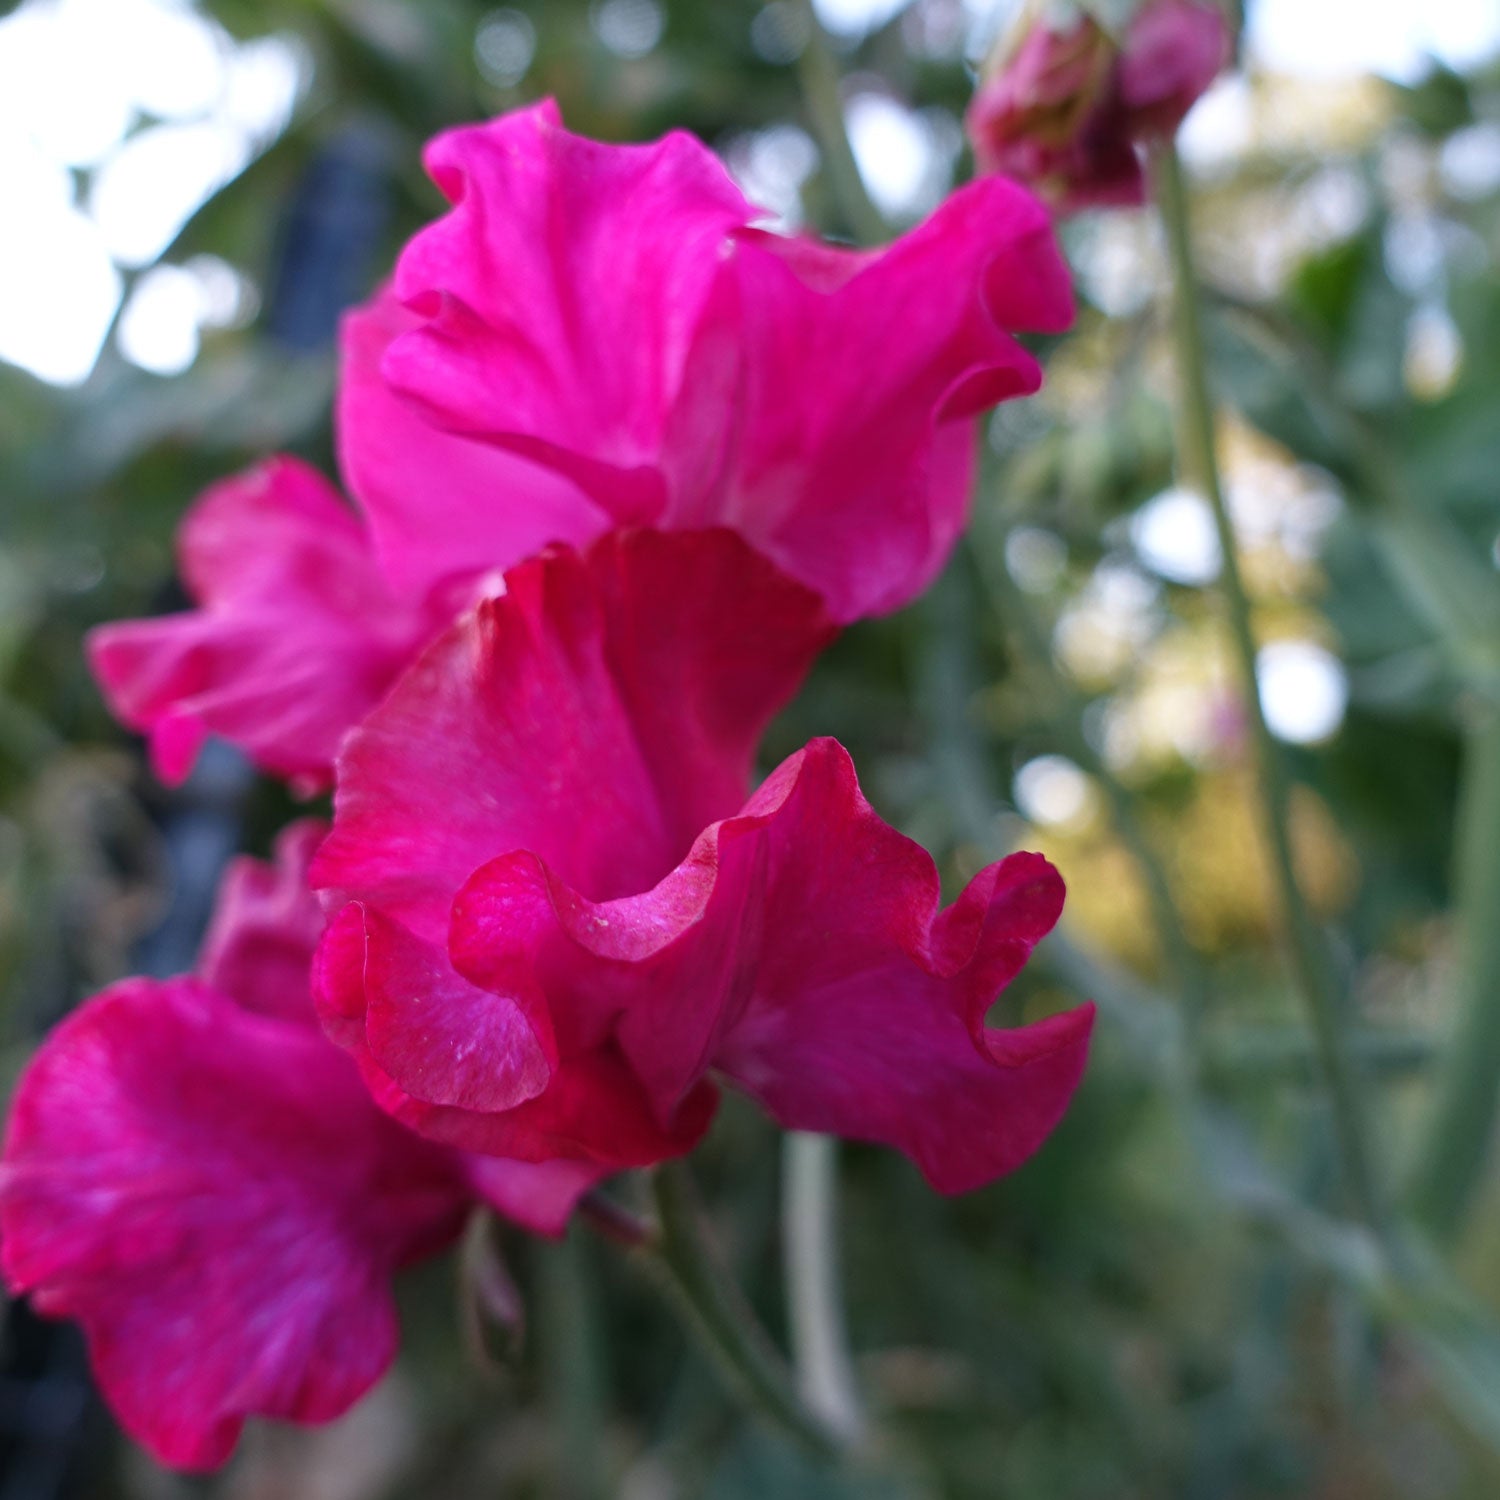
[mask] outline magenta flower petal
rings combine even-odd
[[[749,231],[738,236],[719,315],[736,326],[704,335],[709,350],[732,337],[742,345],[741,414],[735,444],[715,500],[686,502],[703,520],[731,524],[824,598],[835,618],[845,620],[899,608],[929,584],[946,559],[966,519],[972,487],[976,412],[1040,387],[1041,368],[1011,335],[1016,330],[1060,331],[1073,321],[1070,281],[1043,206],[1014,184],[989,178],[955,192],[929,220],[881,252],[851,252]]]
[[[348,742],[341,760],[334,830],[317,857],[314,880],[378,907],[434,944],[445,941],[452,896],[476,868],[506,849],[535,848],[573,886],[599,899],[649,887],[684,854],[704,825],[735,810],[744,798],[753,750],[768,720],[785,702],[833,631],[815,595],[790,581],[729,532],[609,534],[583,556],[559,550],[510,571],[503,596],[488,601],[432,646]]]
[[[1063,882],[1041,856],[1019,854],[981,873],[952,907],[940,912],[938,875],[927,853],[880,821],[862,797],[848,755],[836,742],[823,739],[788,760],[736,816],[705,830],[686,861],[646,894],[595,904],[568,889],[533,856],[506,856],[479,871],[454,903],[452,950],[456,967],[476,983],[502,994],[533,986],[545,994],[555,1020],[597,1031],[611,1024],[625,1057],[665,1112],[711,1066],[757,1097],[784,1125],[880,1142],[908,1153],[942,1192],[968,1191],[1016,1167],[1039,1146],[1060,1118],[1082,1073],[1093,1016],[1091,1005],[1019,1030],[986,1028],[986,1010],[1062,911]]]
[[[580,1199],[608,1175],[609,1169],[590,1162],[561,1159],[536,1163],[483,1156],[465,1157],[469,1179],[477,1196],[508,1219],[539,1235],[557,1238],[564,1233]]]
[[[676,132],[649,146],[609,146],[569,134],[550,100],[488,123],[442,134],[427,147],[426,168],[454,207],[446,217],[414,238],[397,264],[396,294],[425,321],[422,329],[397,340],[384,359],[385,373],[396,387],[418,396],[458,432],[510,432],[516,451],[542,458],[594,495],[617,522],[653,520],[666,502],[659,467],[662,436],[728,231],[755,216],[720,162],[693,137]]]
[[[542,998],[537,990],[482,991],[451,969],[445,948],[428,944],[379,914],[351,902],[331,925],[316,957],[314,987],[327,1034],[354,1055],[374,1099],[392,1116],[430,1139],[471,1152],[541,1164],[562,1157],[606,1171],[644,1165],[687,1152],[699,1141],[711,1118],[717,1097],[711,1085],[700,1086],[669,1121],[660,1119],[642,1087],[606,1036],[583,1037],[573,1028],[561,1053],[548,1037],[546,1089],[526,1093],[531,1077],[517,1068],[517,1029]],[[413,1007],[438,1029],[432,1046],[413,1046],[398,1014],[403,1005]],[[450,1028],[440,1017],[445,1005],[457,1015]]]
[[[1026,9],[1018,20],[1019,33],[999,53],[971,103],[966,122],[979,170],[1015,177],[1046,199],[1062,215],[1088,208],[1137,205],[1146,201],[1146,183],[1139,148],[1158,137],[1171,135],[1229,58],[1231,38],[1225,14],[1212,0],[1145,0],[1132,11],[1121,38],[1087,11]]]
[[[548,1016],[537,996],[523,993],[502,1000],[470,984],[453,971],[444,949],[425,943],[395,921],[356,902],[346,906],[330,926],[319,955],[319,994],[329,1036],[362,1052],[384,1073],[401,1078],[404,1089],[420,1102],[490,1112],[512,1108],[544,1090],[558,1058]]]
[[[962,526],[972,482],[974,415],[997,401],[1036,390],[1041,372],[1011,334],[1064,328],[1073,316],[1068,279],[1044,210],[1016,186],[988,181],[959,191],[928,222],[881,252],[849,252],[751,229],[753,215],[710,152],[681,134],[649,146],[606,146],[567,134],[550,104],[438,138],[428,165],[455,207],[408,246],[398,266],[396,291],[419,323],[391,341],[380,367],[389,384],[440,425],[542,461],[579,486],[614,523],[644,522],[672,529],[730,526],[822,594],[838,621],[899,607],[931,580]]]
[[[424,1138],[476,1155],[540,1164],[573,1161],[588,1164],[602,1174],[651,1165],[687,1154],[700,1142],[716,1112],[719,1091],[709,1079],[699,1080],[667,1121],[662,1121],[638,1078],[612,1044],[563,1057],[543,1094],[512,1109],[493,1114],[433,1104],[414,1099],[364,1055],[357,1057],[366,1086],[381,1109]]]
[[[623,1168],[689,1149],[713,1111],[712,1071],[740,1082],[784,1122],[888,1143],[910,1153],[938,1186],[953,1192],[999,1176],[1035,1149],[1060,1116],[1084,1066],[1091,1010],[1016,1031],[988,1031],[984,1011],[1059,914],[1063,885],[1044,860],[1022,856],[983,873],[949,912],[938,912],[938,876],[928,855],[879,821],[860,794],[847,754],[833,741],[814,742],[743,803],[752,745],[829,630],[816,596],[792,583],[730,533],[616,533],[581,556],[561,549],[510,572],[505,587],[426,651],[349,741],[341,760],[334,830],[315,859],[314,882],[352,897],[319,948],[315,987],[326,1030],[355,1056],[380,1106],[423,1135],[467,1150],[535,1160],[561,1155]],[[536,1092],[516,1038],[535,1038],[552,1072]]]
[[[277,839],[274,866],[246,856],[232,861],[221,881],[214,913],[200,951],[197,973],[202,982],[246,1008],[312,1024],[314,1018],[309,979],[312,957],[326,922],[320,905],[308,887],[308,872],[314,853],[327,832],[326,824],[307,818],[287,827]]]
[[[102,1389],[126,1427],[166,1464],[208,1468],[226,1459],[245,1417],[256,1414],[317,1423],[338,1416],[376,1380],[394,1353],[396,1330],[389,1281],[400,1264],[442,1248],[481,1201],[539,1234],[560,1234],[579,1198],[611,1169],[592,1159],[536,1162],[482,1158],[425,1142],[380,1110],[354,1064],[317,1029],[308,971],[322,918],[304,876],[323,826],[305,820],[278,839],[276,866],[240,859],[226,875],[195,978],[126,981],[89,1001],[49,1037],[21,1077],[0,1165],[0,1274],[46,1314],[78,1318],[85,1329]],[[419,997],[433,993],[432,978],[400,951],[385,972]],[[493,1055],[506,1041],[493,1028],[478,1036]],[[421,1056],[409,1039],[401,1060]]]
[[[418,598],[445,579],[502,569],[556,541],[584,543],[608,528],[610,519],[576,487],[549,468],[528,462],[493,445],[444,433],[388,387],[378,372],[390,341],[419,323],[386,291],[343,318],[337,416],[340,466],[367,519],[376,555],[391,586],[401,594]]]
[[[349,1061],[312,1029],[242,1009],[197,981],[126,981],[87,1003],[49,1038],[26,1071],[15,1097],[0,1172],[0,1265],[13,1292],[29,1292],[41,1312],[82,1322],[101,1387],[127,1430],[164,1462],[182,1468],[210,1468],[227,1458],[244,1418],[252,1413],[317,1423],[341,1414],[376,1381],[393,1357],[398,1329],[388,1281],[396,1267],[449,1241],[461,1224],[470,1193],[456,1158],[416,1139],[374,1108]]]
[[[184,582],[201,608],[180,615],[102,626],[88,640],[91,663],[112,709],[125,724],[149,734],[159,775],[172,782],[186,775],[205,733],[219,734],[241,746],[265,770],[316,785],[325,782],[342,734],[372,707],[405,660],[436,627],[419,609],[397,600],[380,577],[360,522],[321,475],[295,460],[281,457],[213,487],[195,504],[179,534]]]
[[[1224,12],[1211,0],[1149,0],[1132,17],[1120,63],[1120,94],[1134,133],[1141,137],[1172,134],[1230,59],[1232,37]]]

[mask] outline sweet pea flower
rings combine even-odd
[[[415,325],[393,336],[378,363],[385,390],[440,428],[544,465],[588,496],[608,525],[643,524],[668,530],[728,526],[821,596],[837,622],[899,608],[935,577],[964,523],[972,487],[976,416],[998,401],[1037,390],[1041,370],[1013,333],[1063,330],[1073,317],[1069,280],[1044,210],[1016,185],[989,179],[958,190],[924,223],[884,249],[861,251],[767,233],[719,160],[693,137],[676,132],[651,145],[607,146],[566,132],[551,102],[440,136],[427,149],[426,166],[453,208],[403,250],[393,286]],[[379,412],[363,421],[347,402],[342,451],[351,474],[382,470],[386,445]],[[464,547],[457,535],[412,535],[412,526],[388,523],[415,557]]]
[[[313,468],[284,456],[212,486],[187,514],[178,531],[179,570],[198,608],[166,617],[112,623],[93,630],[87,643],[91,666],[113,712],[124,724],[146,734],[155,771],[170,785],[185,779],[210,731],[239,745],[260,768],[314,790],[326,784],[342,734],[371,708],[407,659],[452,618],[416,599],[399,597],[378,570],[365,528],[334,487]]]
[[[973,473],[975,415],[996,401],[1036,389],[1040,369],[1008,330],[1060,330],[1072,317],[1068,280],[1041,209],[1016,187],[995,181],[961,190],[925,224],[882,252],[857,252],[766,234],[715,156],[685,134],[649,146],[607,147],[566,133],[550,103],[437,139],[427,162],[456,207],[407,247],[394,288],[344,319],[336,423],[340,466],[357,508],[309,466],[282,457],[209,489],[179,530],[180,571],[197,608],[174,616],[102,626],[89,641],[94,671],[117,717],[147,735],[158,774],[181,781],[209,732],[238,743],[261,768],[313,791],[327,785],[341,736],[374,705],[404,665],[500,572],[552,541],[586,544],[617,525],[730,526],[819,593],[837,621],[903,605],[937,574],[965,520]]]
[[[422,1140],[375,1107],[350,1060],[320,1033],[309,997],[309,964],[324,922],[306,883],[307,863],[324,830],[303,822],[283,834],[274,867],[242,858],[227,873],[196,974],[163,981],[127,979],[89,1000],[55,1030],[27,1067],[16,1090],[0,1163],[0,1271],[13,1294],[29,1294],[38,1312],[81,1322],[100,1387],[125,1429],[166,1465],[206,1469],[225,1461],[250,1414],[318,1424],[340,1415],[373,1385],[393,1359],[399,1334],[390,1283],[397,1268],[446,1247],[476,1203],[486,1202],[540,1234],[560,1233],[577,1199],[601,1174],[585,1163],[542,1165],[470,1157]]]
[[[373,376],[372,361],[393,335],[412,321],[384,291],[343,320],[338,421],[355,507],[316,469],[294,458],[276,457],[209,488],[184,518],[177,537],[181,577],[197,608],[165,617],[108,624],[93,631],[87,644],[93,670],[115,715],[147,736],[154,768],[169,785],[188,775],[206,735],[213,733],[240,746],[260,768],[311,792],[326,787],[341,737],[376,703],[400,670],[486,586],[486,579],[550,541],[597,536],[604,519],[580,491],[547,470],[496,448],[440,433],[386,393]],[[364,440],[351,455],[346,435],[353,426]]]
[[[380,1104],[423,1135],[470,1150],[541,1160],[560,1156],[616,1169],[687,1151],[709,1123],[720,1078],[751,1094],[783,1125],[883,1143],[906,1152],[940,1191],[970,1190],[1015,1167],[1040,1145],[1060,1117],[1084,1067],[1092,1007],[1007,1030],[986,1025],[989,1005],[1060,915],[1064,886],[1041,856],[1019,853],[981,872],[945,911],[932,859],[875,816],[837,742],[817,740],[788,759],[746,800],[751,758],[762,731],[830,632],[823,602],[728,532],[614,532],[582,554],[560,547],[509,572],[505,587],[434,642],[346,742],[339,759],[335,822],[312,877],[339,909],[318,953],[315,987],[326,1029],[353,1054]]]
[[[1002,174],[1022,181],[1063,215],[1091,207],[1139,205],[1145,201],[1145,179],[1138,148],[1152,139],[1170,136],[1229,59],[1230,34],[1223,12],[1210,0],[1142,0],[1118,40],[1094,16],[1072,4],[1031,6],[1001,51],[970,106],[967,124],[980,172]]]

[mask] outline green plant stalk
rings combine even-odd
[[[839,70],[824,29],[810,0],[793,0],[807,37],[799,62],[802,93],[839,209],[855,239],[866,245],[879,243],[887,237],[888,227],[868,191],[852,149],[846,123]]]
[[[1299,389],[1345,450],[1367,502],[1371,534],[1388,571],[1412,608],[1435,632],[1452,665],[1470,687],[1485,692],[1492,702],[1500,703],[1500,590],[1496,590],[1492,571],[1445,516],[1414,503],[1401,475],[1401,465],[1378,429],[1337,398],[1338,374],[1319,346],[1288,319],[1263,306],[1219,290],[1213,298],[1275,347],[1287,379]]]
[[[844,1445],[837,1434],[803,1405],[796,1392],[790,1372],[704,1236],[696,1191],[686,1165],[672,1161],[657,1168],[652,1178],[659,1223],[659,1237],[645,1252],[731,1389],[756,1413],[806,1451],[826,1459],[836,1458]]]
[[[1204,1041],[1204,1075],[1210,1082],[1221,1086],[1319,1083],[1318,1062],[1304,1028],[1228,1027]],[[1430,1070],[1440,1051],[1436,1038],[1423,1032],[1367,1030],[1351,1032],[1346,1040],[1350,1053],[1370,1074],[1390,1078],[1420,1075]]]
[[[1299,885],[1290,835],[1290,784],[1280,748],[1269,731],[1259,693],[1251,609],[1239,566],[1237,543],[1218,472],[1213,411],[1209,390],[1184,177],[1174,144],[1167,140],[1155,149],[1155,178],[1172,268],[1176,360],[1180,390],[1180,451],[1186,476],[1199,487],[1211,507],[1222,554],[1222,578],[1233,645],[1249,721],[1283,940],[1309,1018],[1330,1100],[1346,1184],[1358,1214],[1384,1239],[1390,1224],[1373,1166],[1364,1103],[1343,1036],[1340,997],[1328,952]]]
[[[1500,593],[1488,568],[1444,517],[1414,504],[1387,443],[1361,416],[1336,399],[1337,379],[1322,350],[1291,323],[1260,306],[1220,292],[1217,299],[1273,342],[1284,365],[1345,446],[1371,504],[1371,530],[1393,579],[1414,609],[1436,633],[1452,668],[1478,698],[1468,736],[1455,837],[1455,902],[1461,934],[1454,1003],[1457,1018],[1442,1058],[1432,1110],[1412,1160],[1405,1196],[1416,1217],[1438,1238],[1452,1239],[1460,1232],[1483,1170],[1500,1096],[1500,925],[1493,918],[1500,905],[1500,703]]]
[[[1500,705],[1500,593],[1491,570],[1445,516],[1421,512],[1404,498],[1377,511],[1371,518],[1371,529],[1387,569],[1414,609],[1434,631],[1453,668],[1469,688],[1483,693],[1491,705]]]
[[[1437,1237],[1451,1239],[1459,1233],[1483,1175],[1500,1097],[1500,711],[1486,704],[1468,734],[1456,834],[1455,903],[1459,931],[1454,1005],[1457,1020],[1437,1079],[1437,1097],[1416,1153],[1408,1193],[1416,1217]]]
[[[546,1338],[542,1342],[543,1376],[552,1418],[560,1496],[564,1500],[606,1500],[612,1490],[600,1441],[607,1416],[599,1322],[585,1257],[589,1247],[574,1230],[558,1244],[542,1246],[539,1269],[539,1309]]]
[[[792,1348],[798,1388],[804,1404],[848,1445],[860,1442],[864,1421],[845,1333],[838,1273],[837,1224],[838,1141],[828,1136],[792,1131],[783,1137],[783,1251]]]

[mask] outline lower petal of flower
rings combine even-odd
[[[706,829],[686,861],[649,892],[609,902],[590,902],[560,883],[534,856],[510,855],[479,870],[454,903],[451,950],[455,966],[478,986],[504,991],[534,985],[559,1025],[612,1034],[664,1119],[712,1067],[758,1098],[785,1125],[889,1144],[909,1154],[940,1191],[967,1191],[1016,1167],[1039,1146],[1060,1118],[1082,1073],[1093,1016],[1092,1006],[1010,1031],[984,1025],[989,1005],[1058,918],[1064,895],[1061,879],[1041,856],[1018,854],[980,873],[951,908],[940,912],[938,872],[926,852],[882,822],[864,800],[846,752],[835,741],[816,741],[776,771],[738,816]]]
[[[210,1468],[228,1457],[245,1417],[255,1414],[319,1423],[341,1414],[377,1380],[394,1354],[398,1330],[389,1279],[398,1266],[447,1244],[460,1227],[473,1194],[458,1158],[415,1139],[374,1108],[349,1061],[308,1026],[249,1012],[195,980],[125,981],[87,1003],[48,1038],[18,1088],[0,1168],[0,1265],[11,1291],[30,1294],[41,1312],[82,1322],[101,1387],[127,1430],[167,1465]]]

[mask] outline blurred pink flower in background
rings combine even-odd
[[[480,1201],[539,1233],[561,1233],[578,1197],[600,1178],[599,1169],[577,1162],[529,1163],[467,1156],[421,1140],[376,1108],[349,1059],[319,1032],[309,994],[309,965],[323,920],[305,878],[323,826],[303,821],[281,835],[276,866],[241,858],[227,872],[196,974],[167,980],[126,979],[86,1002],[50,1035],[18,1081],[0,1165],[0,1268],[12,1293],[29,1293],[38,1311],[82,1323],[101,1388],[126,1429],[167,1465],[210,1468],[227,1458],[249,1414],[321,1423],[340,1415],[378,1379],[394,1357],[398,1334],[390,1279],[400,1266],[445,1248]]]
[[[1143,0],[1117,40],[1091,15],[1070,4],[1033,6],[997,54],[969,109],[967,125],[979,170],[1019,179],[1063,215],[1092,207],[1135,205],[1145,201],[1145,181],[1139,148],[1152,139],[1173,134],[1186,114],[1228,61],[1231,37],[1224,15],[1211,0]]]
[[[342,465],[356,503],[351,507],[328,479],[298,458],[276,457],[208,488],[180,523],[177,540],[180,576],[197,608],[168,616],[111,623],[94,630],[88,642],[91,665],[111,708],[123,723],[147,735],[155,771],[169,784],[183,780],[210,732],[237,744],[261,769],[310,792],[327,788],[341,737],[372,708],[407,662],[485,588],[487,578],[551,541],[596,536],[608,521],[569,481],[514,454],[438,430],[390,394],[375,374],[379,352],[412,321],[384,291],[344,318],[336,422]]]

